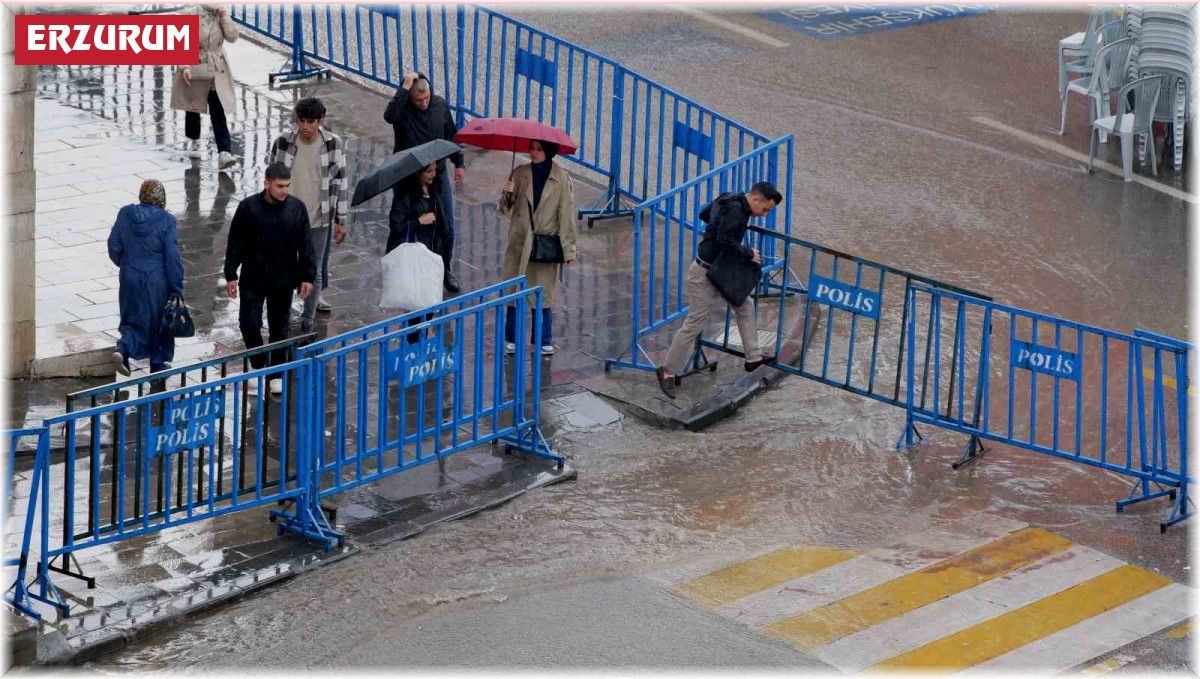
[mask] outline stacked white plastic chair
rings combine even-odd
[[[1091,12],[1085,30],[1059,40],[1057,57],[1058,63],[1058,90],[1061,96],[1065,91],[1068,78],[1067,64],[1073,61],[1085,61],[1095,56],[1100,28],[1118,19],[1121,14],[1121,5],[1095,5]],[[1088,74],[1076,70],[1076,74],[1081,76]]]
[[[1163,85],[1153,118],[1155,122],[1166,123],[1171,126],[1172,149],[1163,155],[1171,158],[1175,169],[1182,169],[1185,128],[1193,112],[1195,94],[1192,84],[1195,6],[1183,5],[1146,5],[1141,8],[1136,58],[1136,72],[1138,77],[1163,76]],[[1143,145],[1153,141],[1143,139]]]

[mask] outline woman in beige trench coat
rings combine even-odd
[[[541,354],[553,355],[553,307],[555,303],[563,265],[572,263],[577,257],[576,239],[577,235],[572,183],[568,173],[552,161],[557,152],[557,144],[535,140],[530,143],[530,163],[517,167],[506,184],[498,207],[500,214],[510,216],[508,239],[502,267],[502,277],[506,279],[525,275],[529,286],[543,286],[543,295]],[[531,234],[557,236],[561,242],[564,263],[542,263],[530,261],[534,238]],[[515,352],[516,309],[511,306],[506,309],[505,348],[508,353]]]
[[[185,135],[190,140],[188,151],[191,158],[201,158],[200,133],[200,114],[206,113],[210,116],[218,152],[218,166],[224,168],[235,163],[237,159],[232,153],[232,142],[226,119],[226,111],[233,111],[236,103],[231,69],[223,47],[224,42],[235,42],[239,34],[238,28],[229,15],[227,7],[215,5],[200,5],[180,11],[180,14],[199,14],[199,63],[196,67],[184,66],[177,69],[172,88],[171,109],[185,111]]]

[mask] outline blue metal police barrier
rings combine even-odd
[[[902,408],[908,404],[903,370],[908,322],[908,290],[917,283],[987,301],[988,296],[784,234],[757,227],[750,228],[759,241],[779,242],[782,253],[779,270],[804,283],[786,286],[785,294],[755,299],[760,331],[773,327],[773,346],[762,346],[765,355],[787,356],[799,342],[799,357],[796,365],[780,362],[776,369]],[[715,340],[701,338],[699,345],[744,358],[740,343],[731,340],[732,312],[726,311],[723,335]],[[700,351],[695,359],[700,369],[707,360]],[[823,320],[824,331],[817,330]]]
[[[704,205],[725,191],[747,191],[757,181],[771,181],[785,197],[792,194],[792,135],[787,135],[634,207],[632,334],[630,348],[619,357],[606,359],[605,368],[615,367],[654,370],[656,366],[643,346],[643,338],[687,314],[684,292],[685,271],[694,259],[705,225],[698,216]],[[763,251],[765,286],[786,294],[790,275],[783,260],[776,255],[775,240],[748,232],[746,242]],[[791,234],[791,210],[786,204],[761,220],[770,233],[782,214],[783,234]],[[775,275],[783,275],[783,283],[772,283]]]
[[[4,431],[3,436],[8,440],[7,473],[0,510],[5,527],[18,520],[22,527],[19,544],[14,543],[11,533],[5,531],[4,540],[5,558],[3,562],[5,569],[15,569],[14,582],[5,592],[5,601],[18,611],[36,619],[41,617],[33,607],[32,598],[53,605],[59,602],[54,597],[55,592],[43,584],[41,592],[36,591],[37,580],[31,585],[26,583],[30,553],[40,489],[49,450],[49,433],[46,427]],[[18,482],[24,480],[16,470],[16,454],[23,440],[32,439],[36,451],[34,461],[27,485]],[[14,515],[14,498],[24,499],[22,514]],[[24,491],[26,495],[18,496],[18,490]]]
[[[907,378],[907,421],[900,443],[911,446],[920,435],[914,424],[923,423],[1120,473],[1135,479],[1129,498],[1116,504],[1118,512],[1127,505],[1167,495],[1176,500],[1171,516],[1161,524],[1162,529],[1191,515],[1187,497],[1187,392],[1164,389],[1165,381],[1171,374],[1176,385],[1187,385],[1189,346],[1149,335],[1128,335],[918,284],[908,287]],[[975,459],[984,450],[969,444],[959,464]],[[932,379],[917,380],[915,372],[918,362],[931,369]]]
[[[1171,514],[1164,523],[1164,528],[1185,519],[1191,514],[1192,503],[1188,495],[1188,485],[1196,480],[1190,478],[1187,459],[1189,410],[1194,392],[1190,384],[1190,366],[1195,364],[1196,345],[1164,335],[1141,329],[1135,329],[1134,336],[1172,347],[1184,352],[1183,362],[1155,347],[1151,367],[1147,368],[1143,360],[1142,377],[1150,380],[1153,387],[1153,415],[1151,437],[1151,465],[1160,477],[1166,478],[1176,484],[1179,491]],[[1147,480],[1142,480],[1142,496],[1151,495]],[[1174,440],[1179,442],[1174,448],[1167,443]],[[1125,505],[1127,502],[1118,504],[1118,510]]]
[[[296,472],[309,468],[303,436],[304,423],[312,421],[311,411],[309,362],[300,361],[47,418],[45,427],[65,426],[64,459],[53,464],[43,455],[40,467],[39,512],[41,520],[38,578],[43,586],[43,597],[65,612],[69,609],[49,580],[52,560],[91,547],[161,531],[171,527],[302,496],[307,492],[307,474]],[[267,377],[283,379],[277,417],[267,417]],[[289,517],[288,527],[309,536],[314,535],[308,516]],[[50,474],[61,480],[65,489],[61,498],[50,496]],[[115,422],[108,437],[101,434],[100,421],[111,416]],[[97,471],[106,466],[114,471],[109,475]]]
[[[298,352],[298,357],[309,358],[336,349],[344,348],[352,344],[364,342],[389,334],[408,326],[413,319],[423,318],[429,313],[426,309],[405,313],[380,321],[301,347]],[[525,277],[517,277],[465,293],[445,301],[436,307],[441,313],[461,310],[474,305],[526,289]]]
[[[553,453],[539,429],[539,412],[543,367],[536,354],[542,337],[542,289],[524,289],[524,279],[515,279],[504,284],[517,290],[469,306],[450,302],[405,315],[402,328],[363,339],[359,336],[332,339],[310,354],[316,385],[325,384],[314,392],[314,413],[305,434],[312,441],[313,461],[309,517],[319,523],[324,540],[342,539],[315,508],[319,500],[485,443],[504,443],[507,448],[554,460],[561,469],[565,459]],[[504,334],[507,308],[511,306],[517,350],[505,359]]]
[[[577,152],[564,158],[607,179],[607,188],[596,204],[579,212],[590,220],[622,214],[621,201],[643,202],[767,144],[770,138],[608,58],[493,10],[477,6],[295,5],[234,5],[230,12],[235,21],[292,49],[291,69],[271,75],[273,80],[307,77],[323,71],[309,65],[309,59],[336,67],[350,77],[397,87],[407,71],[424,72],[456,112],[460,128],[469,117],[520,117],[562,128],[580,144]]]

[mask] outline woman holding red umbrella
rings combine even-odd
[[[552,309],[556,302],[562,266],[572,263],[577,257],[576,241],[577,235],[572,181],[569,174],[552,160],[558,152],[558,145],[550,141],[530,140],[529,145],[530,162],[514,169],[498,204],[499,213],[510,218],[508,239],[502,267],[502,277],[506,279],[525,275],[529,286],[542,286],[543,292],[541,355],[554,354]],[[507,353],[515,353],[515,335],[516,317],[515,306],[506,309],[505,346]]]

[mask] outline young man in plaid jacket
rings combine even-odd
[[[341,244],[346,236],[345,222],[349,198],[346,173],[345,149],[341,138],[322,127],[327,110],[319,98],[308,97],[298,101],[293,109],[298,123],[294,130],[277,138],[272,146],[266,162],[282,162],[292,173],[291,194],[301,200],[307,208],[311,226],[310,235],[315,260],[320,263],[320,290],[328,287],[329,246],[331,242]],[[301,334],[311,332],[316,311],[329,312],[332,306],[318,294],[312,294],[305,300],[300,329]]]

